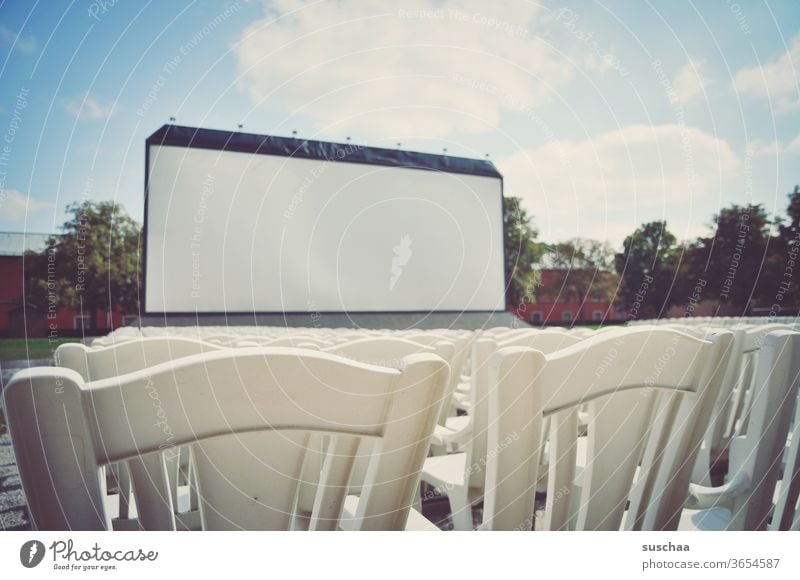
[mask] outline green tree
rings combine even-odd
[[[615,268],[620,277],[619,298],[626,309],[628,318],[652,318],[660,316],[671,304],[671,290],[678,263],[679,248],[675,237],[667,228],[666,221],[654,221],[642,225],[631,235],[625,238],[622,252],[615,255]]]
[[[759,203],[740,206],[735,204],[714,215],[713,235],[698,239],[698,246],[706,263],[702,272],[695,273],[709,281],[708,297],[722,306],[735,307],[739,314],[746,314],[750,308],[762,300],[767,300],[773,285],[769,280],[779,258],[770,246],[770,232],[772,223],[764,208]]]
[[[778,230],[778,237],[774,241],[775,252],[777,256],[775,265],[770,273],[773,289],[769,297],[773,300],[768,305],[777,304],[782,310],[788,308],[786,313],[794,313],[794,309],[800,306],[800,269],[790,263],[792,261],[796,262],[800,256],[800,186],[795,186],[794,190],[788,194],[789,202],[787,209],[788,225],[780,224]]]
[[[118,307],[129,312],[138,311],[139,277],[139,245],[140,225],[126,214],[122,206],[110,201],[95,202],[88,200],[68,205],[67,212],[71,217],[62,225],[62,235],[50,238],[47,250],[41,253],[29,252],[25,254],[26,301],[43,312],[53,312],[60,307],[69,307],[94,317],[98,310],[115,311]]]
[[[700,304],[708,301],[713,298],[707,270],[708,266],[708,261],[702,240],[697,239],[683,242],[675,251],[676,256],[673,260],[675,272],[670,300],[668,301],[670,305],[680,305],[683,309],[682,316],[694,316]]]
[[[538,233],[532,224],[532,219],[521,204],[521,199],[516,197],[506,197],[503,201],[504,249],[505,258],[506,300],[507,306],[515,308],[526,302],[532,301],[534,288],[537,282],[537,277],[534,268],[541,258],[544,252],[543,245],[537,242]]]
[[[785,239],[789,243],[800,244],[800,185],[796,185],[793,191],[788,194],[789,200],[789,204],[787,208],[787,215],[789,219],[789,224],[785,226],[780,224],[779,228],[780,236]]]

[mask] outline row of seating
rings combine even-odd
[[[644,325],[668,325],[677,324],[683,326],[713,326],[718,328],[743,325],[748,326],[771,324],[796,324],[798,317],[788,316],[779,316],[700,316],[652,319],[631,320],[627,323],[629,326]]]
[[[800,336],[791,325],[744,324],[728,329],[706,325],[646,325],[588,330],[496,328],[479,331],[356,331],[352,329],[202,328],[122,328],[88,346],[73,344],[59,346],[55,366],[18,372],[4,392],[9,428],[33,522],[37,529],[355,529],[438,530],[421,512],[432,498],[447,497],[454,529],[533,530],[797,529],[799,477],[797,408]]]

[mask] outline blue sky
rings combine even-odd
[[[64,205],[86,197],[119,200],[137,220],[143,215],[144,139],[174,115],[180,124],[232,129],[242,122],[246,131],[336,140],[351,136],[356,143],[404,148],[481,157],[488,153],[504,174],[507,193],[521,196],[546,242],[588,236],[617,244],[641,222],[666,218],[676,236],[686,239],[704,233],[715,210],[731,203],[762,202],[771,213],[785,211],[786,195],[800,180],[800,3],[794,1],[687,1],[481,2],[473,0],[357,1],[253,1],[137,2],[129,0],[42,2],[11,0],[0,5],[0,230],[50,232],[64,222]]]

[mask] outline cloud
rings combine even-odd
[[[65,108],[69,114],[80,120],[96,120],[108,118],[116,112],[117,108],[116,104],[102,105],[97,99],[92,96],[87,94],[83,98],[69,99],[65,101]]]
[[[668,219],[673,232],[681,239],[699,234],[716,208],[727,185],[741,168],[741,160],[725,141],[698,129],[676,124],[654,126],[632,125],[580,141],[554,141],[538,148],[523,150],[499,159],[497,163],[504,176],[506,195],[522,196],[526,206],[535,217],[543,239],[553,241],[577,236],[595,238],[617,244],[639,224],[655,219]]]
[[[678,98],[681,102],[686,103],[704,95],[710,82],[705,72],[705,61],[692,59],[686,64],[678,70],[672,81],[672,86]]]
[[[789,49],[776,59],[759,66],[739,70],[734,77],[734,88],[741,93],[754,97],[768,99],[780,114],[800,107],[800,91],[796,67],[800,61],[800,34],[791,39]]]
[[[779,140],[771,141],[767,141],[759,139],[755,139],[749,142],[748,148],[753,156],[758,157],[773,157],[788,154],[796,154],[800,153],[800,137],[798,137],[788,142],[784,142]]]
[[[361,135],[442,137],[452,134],[473,134],[483,132],[498,124],[503,111],[528,108],[548,102],[555,91],[572,77],[571,68],[534,33],[540,9],[535,3],[491,4],[475,0],[409,0],[398,8],[381,0],[345,0],[327,3],[316,3],[279,0],[265,5],[265,17],[246,28],[235,48],[241,80],[238,86],[249,95],[256,106],[280,106],[288,116],[296,114],[310,117],[318,127],[340,135],[347,129]]]
[[[0,227],[19,229],[24,223],[27,217],[53,207],[53,203],[36,200],[16,190],[10,189],[0,189]]]
[[[627,77],[630,73],[616,52],[612,44],[607,44],[599,37],[595,37],[594,23],[589,19],[584,20],[582,14],[571,8],[561,8],[548,10],[542,14],[541,22],[548,27],[548,36],[553,33],[562,38],[558,43],[559,47],[568,54],[570,59],[577,67],[581,67],[586,71],[602,75],[613,69],[622,77]]]
[[[748,143],[748,149],[751,155],[758,157],[774,156],[782,154],[787,150],[787,145],[779,140],[773,141],[767,141],[759,139],[754,139]]]
[[[23,36],[4,26],[0,25],[0,40],[3,44],[7,44],[13,47],[17,51],[25,53],[32,53],[36,48],[37,44],[34,36],[32,35]]]

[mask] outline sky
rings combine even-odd
[[[788,194],[800,180],[800,3],[795,0],[623,1],[330,0],[147,2],[120,0],[54,2],[11,0],[0,3],[0,231],[56,232],[65,219],[65,206],[87,198],[118,201],[140,222],[143,212],[145,138],[173,117],[178,124],[277,135],[288,135],[388,147],[482,158],[488,155],[504,175],[505,194],[521,197],[544,241],[554,242],[575,237],[594,238],[616,246],[641,223],[664,218],[679,240],[706,234],[716,211],[731,204],[762,203],[770,214],[784,214]]]

